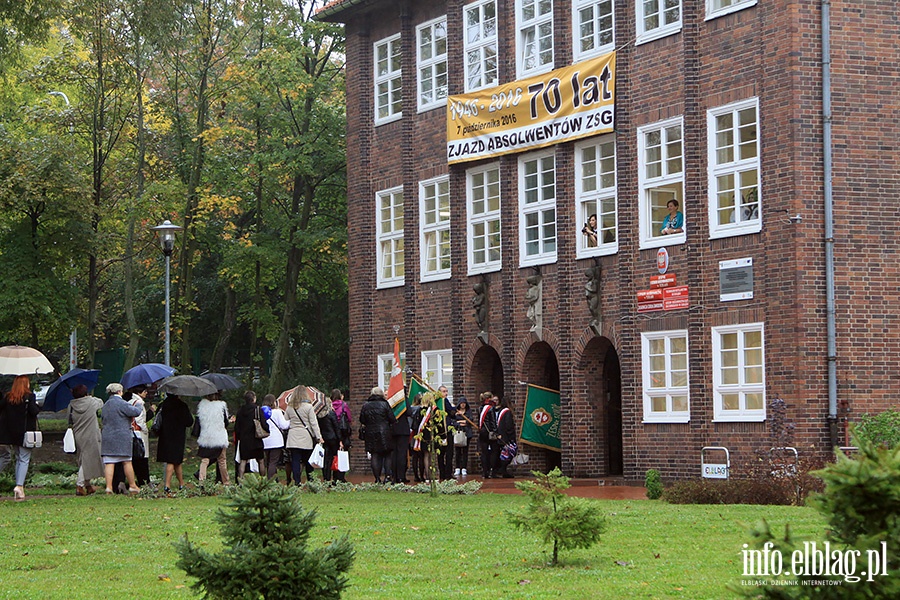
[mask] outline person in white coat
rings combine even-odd
[[[316,443],[324,443],[320,432],[316,415],[311,403],[308,390],[303,386],[299,386],[292,396],[286,415],[290,424],[286,445],[291,452],[292,476],[295,485],[301,485],[301,466],[305,466],[308,481],[314,469],[308,462]]]
[[[227,427],[229,416],[226,403],[220,399],[219,394],[215,393],[203,398],[198,405],[197,414],[200,430],[197,440],[198,446],[198,454],[201,458],[198,481],[206,480],[208,466],[212,460],[217,464],[223,485],[229,485],[229,478],[226,457],[226,452],[229,442]]]
[[[285,445],[285,433],[290,427],[290,423],[287,419],[284,412],[277,405],[276,396],[267,393],[263,400],[263,405],[272,411],[268,420],[270,435],[263,440],[264,446],[266,473],[269,480],[274,479],[277,475],[277,470],[282,458]]]

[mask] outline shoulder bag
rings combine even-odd
[[[35,417],[35,431],[26,431],[23,441],[22,446],[30,449],[42,447],[42,433],[39,427],[39,420]]]
[[[256,414],[253,419],[255,434],[256,439],[263,439],[268,437],[269,433],[264,427],[261,420],[260,408],[256,408]]]
[[[73,429],[73,420],[70,408],[68,419],[68,427],[63,438],[63,451],[68,454],[75,454],[76,450],[75,439]]]
[[[162,427],[163,417],[163,408],[164,407],[160,406],[157,411],[150,428],[149,432],[152,436],[157,437],[160,435]]]

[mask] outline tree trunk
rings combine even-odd
[[[226,298],[222,328],[213,353],[209,368],[210,371],[219,372],[224,362],[225,356],[236,321],[236,293],[233,287],[230,286],[225,289]]]

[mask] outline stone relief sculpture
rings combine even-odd
[[[526,315],[529,320],[532,324],[531,331],[539,331],[542,327],[542,275],[531,275],[526,278],[529,287],[525,295]]]
[[[473,289],[475,294],[471,301],[474,312],[474,317],[478,328],[481,333],[487,331],[487,318],[488,312],[487,301],[486,284],[482,282],[473,284]]]
[[[598,265],[585,269],[584,274],[588,281],[584,284],[585,296],[591,317],[589,325],[596,334],[600,336],[601,324],[600,287],[601,267]]]

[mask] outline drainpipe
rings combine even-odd
[[[831,448],[843,445],[839,439],[837,405],[836,342],[834,240],[833,195],[832,177],[833,173],[832,138],[831,73],[830,7],[832,0],[821,0],[822,51],[822,94],[823,116],[823,169],[824,191],[826,300],[828,413],[827,421],[829,425]]]

